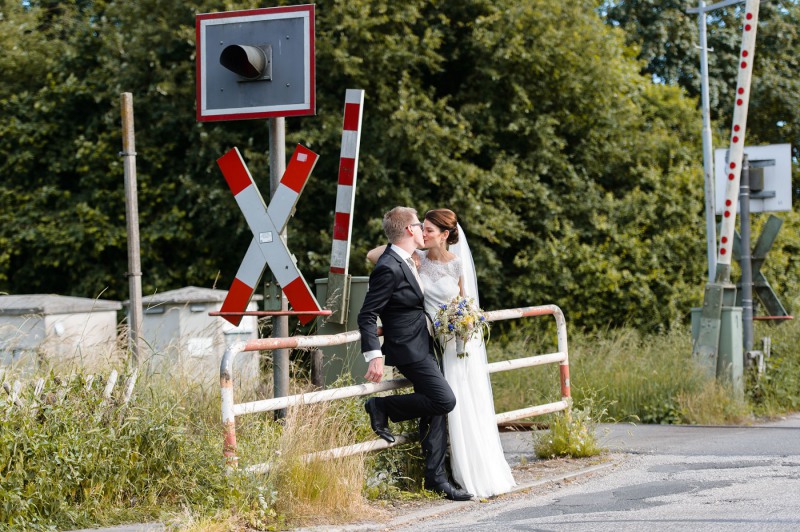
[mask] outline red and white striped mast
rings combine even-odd
[[[359,89],[346,89],[338,180],[331,257],[331,265],[329,270],[326,307],[334,311],[329,320],[341,324],[346,324],[349,298],[349,278],[348,274],[353,214],[363,113],[364,91]]]

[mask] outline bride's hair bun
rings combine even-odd
[[[452,245],[458,242],[459,238],[459,233],[457,225],[458,221],[456,214],[452,210],[446,209],[434,209],[427,212],[424,218],[432,223],[443,231],[447,230],[449,233],[447,240],[447,245]]]
[[[453,227],[449,229],[450,232],[447,240],[447,244],[450,245],[456,244],[459,240],[459,232],[458,227],[459,226],[455,225]]]

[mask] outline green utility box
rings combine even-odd
[[[744,390],[743,379],[743,365],[744,361],[743,342],[742,308],[738,307],[722,306],[716,373],[717,381],[730,383],[737,394],[741,396]],[[702,315],[702,308],[691,308],[691,324],[693,341],[697,341]]]
[[[323,369],[325,384],[327,386],[332,383],[343,374],[350,373],[356,382],[362,382],[368,368],[361,352],[360,341],[338,345],[322,347],[323,355]],[[350,277],[347,306],[347,318],[344,324],[326,321],[318,328],[317,335],[331,335],[358,330],[357,318],[364,301],[368,286],[369,277]],[[316,299],[326,308],[330,308],[328,301],[328,279],[315,279]]]

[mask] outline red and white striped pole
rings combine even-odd
[[[357,176],[360,136],[363,112],[364,90],[348,89],[346,93],[338,179],[330,273],[344,274],[348,272],[353,209]]]
[[[754,57],[759,6],[759,0],[747,0],[745,8],[741,52],[739,58],[737,84],[727,167],[727,176],[724,208],[720,236],[716,278],[717,282],[728,282],[730,278],[730,268],[735,227],[736,208],[739,191],[748,110]]]
[[[349,291],[348,274],[353,212],[357,175],[364,97],[364,91],[357,89],[347,89],[346,92],[336,201],[331,259],[328,281],[328,305],[334,312],[329,320],[341,324],[345,323],[347,316],[347,305]]]

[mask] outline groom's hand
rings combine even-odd
[[[365,375],[366,379],[371,382],[377,383],[381,382],[383,376],[384,362],[384,358],[379,356],[369,361],[368,371]]]

